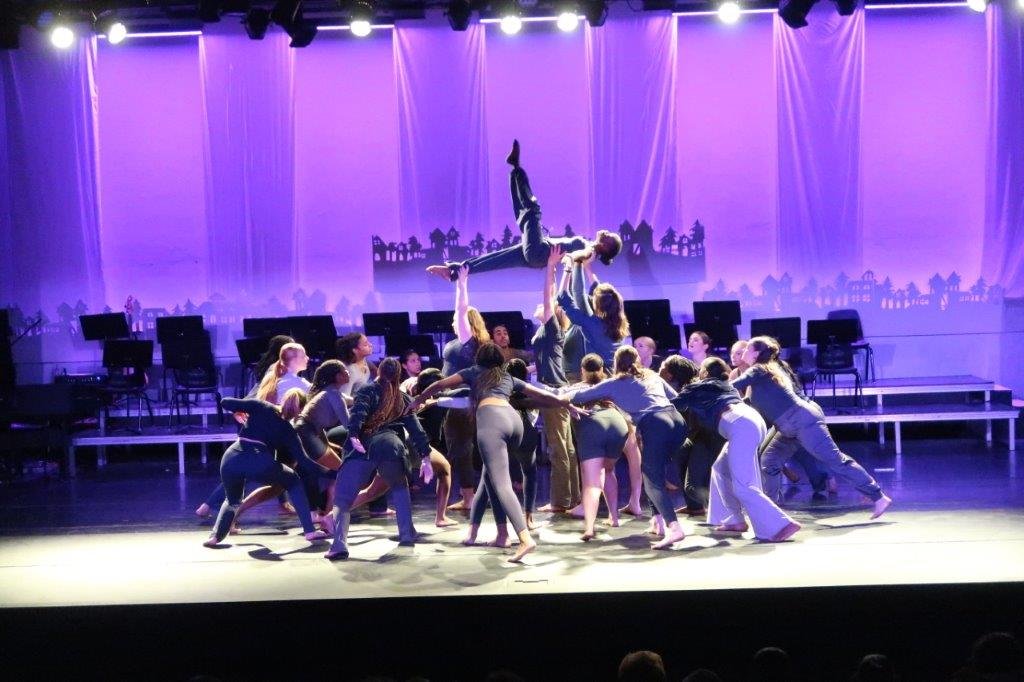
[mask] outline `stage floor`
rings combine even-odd
[[[1011,476],[1006,449],[957,440],[907,442],[902,482],[896,484],[886,472],[877,477],[897,502],[881,520],[869,521],[869,510],[848,487],[826,502],[812,503],[807,488],[794,488],[789,509],[805,528],[786,544],[765,544],[746,537],[715,536],[707,526],[684,520],[688,537],[671,552],[649,551],[645,520],[628,519],[620,528],[603,528],[594,542],[584,544],[577,539],[582,522],[566,517],[537,516],[549,523],[538,531],[539,549],[520,567],[504,561],[512,550],[460,546],[466,525],[442,530],[431,524],[432,495],[418,495],[415,521],[423,539],[413,548],[397,547],[394,521],[379,519],[352,525],[350,561],[331,563],[321,558],[328,545],[305,543],[290,517],[278,517],[274,504],[243,518],[243,533],[229,538],[230,547],[213,551],[200,546],[208,530],[190,514],[215,482],[215,462],[179,478],[169,462],[115,461],[104,469],[84,472],[77,480],[19,481],[0,489],[0,605],[7,607],[151,604],[530,594],[1001,582],[1024,582],[1024,484]],[[854,442],[843,447],[867,466],[888,467],[890,458],[870,443]],[[485,525],[479,537],[485,542],[494,536],[494,525]]]

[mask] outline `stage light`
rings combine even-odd
[[[1017,0],[1017,5],[1018,9],[1024,10],[1024,0]]]
[[[317,34],[317,26],[305,20],[303,16],[301,0],[278,0],[271,11],[271,17],[273,21],[282,27],[291,39],[289,47],[298,48],[309,46]]]
[[[719,19],[724,23],[729,24],[736,24],[740,18],[740,7],[738,3],[731,0],[727,0],[719,5],[717,11]]]
[[[268,30],[271,19],[271,12],[265,8],[251,7],[246,13],[242,23],[249,38],[253,40],[263,40]]]
[[[75,33],[70,27],[64,24],[56,24],[51,28],[49,37],[52,45],[59,49],[67,49],[71,47],[75,40]]]
[[[108,43],[114,45],[121,44],[127,36],[127,28],[124,23],[115,20],[111,22],[105,33]]]
[[[375,13],[373,5],[363,0],[358,0],[348,5],[348,12],[349,26],[352,34],[358,37],[367,37],[371,32],[372,28],[371,24]]]
[[[513,35],[519,33],[522,27],[522,21],[518,14],[509,13],[502,16],[500,22],[500,27],[503,32],[508,35]]]
[[[607,18],[608,12],[608,4],[603,0],[583,0],[580,4],[580,10],[591,27],[599,27],[603,26]]]
[[[817,0],[780,0],[778,11],[779,17],[789,26],[794,29],[809,25],[807,24],[806,17],[810,10]]]
[[[858,6],[859,0],[835,0],[839,16],[848,16],[852,15]]]
[[[967,4],[969,8],[976,12],[983,13],[986,11],[988,4],[988,0],[967,0]]]
[[[564,32],[571,32],[577,29],[579,24],[579,16],[574,12],[570,12],[566,11],[558,15],[556,22],[559,29]]]
[[[472,16],[472,6],[468,0],[453,0],[448,5],[445,14],[449,24],[454,31],[466,31],[471,20]]]

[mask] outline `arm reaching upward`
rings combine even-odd
[[[468,290],[468,280],[469,270],[467,266],[463,266],[459,269],[456,285],[455,312],[456,332],[458,340],[463,344],[470,339],[472,335],[472,331],[468,319],[469,299]]]

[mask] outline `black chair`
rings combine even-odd
[[[214,362],[209,334],[205,331],[200,335],[185,339],[176,339],[163,344],[164,365],[173,371],[174,382],[171,398],[172,409],[179,424],[181,423],[181,406],[185,405],[186,423],[190,422],[192,405],[201,395],[212,395],[215,399],[219,420],[223,425],[223,413],[221,405],[220,380],[220,373]]]
[[[152,369],[153,342],[149,340],[136,340],[108,339],[104,342],[103,357],[103,365],[108,371],[108,380],[102,389],[109,399],[106,408],[106,415],[109,419],[109,407],[123,397],[125,401],[126,416],[131,419],[131,398],[137,398],[139,407],[137,430],[141,431],[142,407],[144,402],[149,416],[151,425],[155,424],[151,401],[146,391],[149,383],[148,370]]]
[[[862,351],[865,353],[864,369],[864,381],[872,381],[876,376],[873,358],[873,351],[869,342],[865,341],[863,329],[859,313],[856,309],[840,309],[827,312],[827,320],[853,320],[856,322],[857,338],[851,344],[853,351]]]
[[[833,411],[837,410],[837,387],[836,376],[841,375],[852,375],[854,379],[854,396],[857,407],[861,407],[862,388],[860,374],[854,363],[854,351],[852,345],[848,343],[831,343],[827,344],[819,344],[816,349],[815,368],[815,373],[812,385],[812,398],[815,394],[819,377],[831,382],[832,394],[832,407]]]

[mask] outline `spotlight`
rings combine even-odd
[[[719,5],[717,11],[718,17],[723,23],[730,24],[734,24],[740,19],[740,7],[738,3],[731,0],[727,0]]]
[[[248,36],[251,40],[263,40],[268,30],[271,19],[271,12],[265,8],[251,7],[247,12],[242,22]]]
[[[500,21],[500,27],[503,32],[508,35],[513,35],[519,33],[522,27],[522,20],[518,15],[512,14],[507,14],[502,17]]]
[[[59,49],[67,49],[71,47],[75,40],[75,33],[71,28],[63,24],[57,24],[50,30],[50,41],[53,46]]]
[[[313,40],[317,33],[316,25],[305,20],[302,13],[302,0],[278,0],[271,11],[271,17],[273,21],[282,27],[291,39],[290,47],[299,48],[308,46]]]
[[[988,0],[967,0],[967,4],[969,8],[976,12],[983,13],[986,11],[988,4]]]
[[[367,37],[371,32],[371,23],[374,16],[374,9],[372,5],[367,2],[358,1],[351,4],[348,12],[350,29],[353,35],[360,37]]]
[[[603,0],[583,0],[580,4],[580,9],[582,13],[591,27],[599,27],[603,26],[607,18],[608,12],[608,4]]]
[[[124,23],[115,16],[102,14],[93,22],[93,29],[95,33],[106,35],[107,42],[113,45],[117,45],[124,41],[127,35],[127,29]]]
[[[568,12],[562,12],[557,18],[557,25],[560,30],[564,32],[571,32],[577,29],[579,22],[579,18],[576,13],[567,11]]]
[[[449,24],[454,31],[466,31],[470,22],[472,15],[472,6],[468,0],[453,0],[448,5],[445,14]]]
[[[1017,0],[1017,3],[1018,9],[1024,10],[1024,0]]]
[[[779,17],[789,26],[794,29],[809,25],[807,24],[806,17],[810,10],[817,0],[780,0],[778,11]]]

